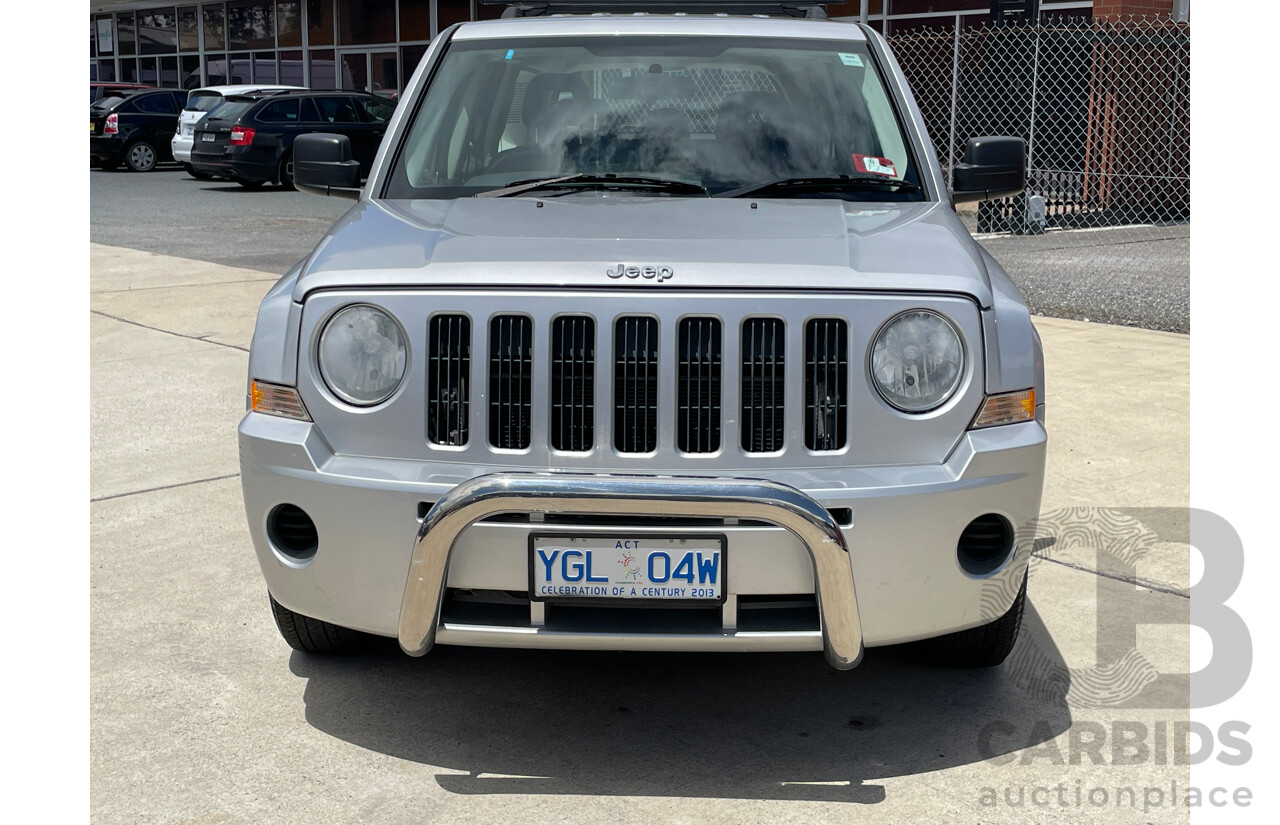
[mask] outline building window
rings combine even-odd
[[[194,5],[187,7],[178,7],[177,12],[178,44],[178,50],[182,52],[194,52],[199,50],[198,25],[197,9]]]
[[[324,90],[338,88],[335,61],[335,53],[332,49],[311,50],[309,54],[310,88]]]
[[[228,71],[227,56],[223,54],[206,54],[205,61],[205,85],[213,86],[228,85],[227,77]]]
[[[400,41],[430,40],[433,35],[431,28],[430,0],[399,0],[399,15]]]
[[[225,82],[228,85],[240,85],[252,83],[252,59],[250,53],[232,53],[228,55],[229,72]]]
[[[119,54],[123,56],[130,56],[136,54],[136,28],[135,15],[131,13],[122,13],[117,16],[117,33],[119,44]]]
[[[226,50],[225,10],[221,4],[203,6],[204,38],[204,48],[205,52]]]
[[[334,31],[333,0],[306,0],[307,7],[308,40],[310,45],[332,45],[334,41]]]
[[[139,53],[145,55],[171,54],[177,51],[176,13],[174,7],[144,10],[136,13]]]
[[[178,58],[175,56],[165,56],[159,58],[160,70],[160,85],[167,88],[181,88],[180,79],[178,69]]]
[[[193,89],[202,85],[202,80],[200,74],[200,60],[198,55],[186,55],[179,58],[182,80],[181,87],[187,89]]]
[[[275,48],[275,26],[274,3],[260,0],[235,0],[227,4],[227,33],[229,49],[252,49]]]
[[[138,58],[138,82],[149,85],[158,86],[159,77],[157,69],[156,58],[152,57]]]
[[[303,72],[303,53],[299,49],[289,51],[280,51],[279,56],[279,65],[280,69],[279,82],[284,85],[305,86]]]
[[[301,3],[297,0],[280,0],[276,5],[276,15],[277,37],[279,47],[300,47],[302,43],[302,36]]]
[[[339,45],[362,45],[382,43],[394,43],[396,39],[395,17],[396,13],[396,0],[346,0],[339,4],[339,23],[338,27]]]

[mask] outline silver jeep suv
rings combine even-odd
[[[958,220],[953,204],[1019,192],[1026,176],[1020,139],[973,137],[949,187],[904,78],[882,37],[866,26],[822,19],[821,7],[737,2],[682,4],[693,13],[638,13],[644,2],[557,0],[512,5],[503,19],[454,25],[434,40],[409,84],[363,187],[346,136],[302,135],[294,148],[298,188],[356,200],[354,206],[261,302],[249,360],[249,409],[238,430],[247,520],[281,634],[295,649],[331,653],[385,635],[416,657],[438,644],[531,648],[697,651],[822,651],[835,668],[855,667],[867,647],[919,641],[935,661],[974,666],[998,665],[1013,646],[1023,610],[1029,549],[1020,537],[1039,511],[1045,460],[1041,343],[1015,285]]]

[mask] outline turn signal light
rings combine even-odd
[[[247,146],[251,144],[255,135],[255,130],[247,127],[235,126],[230,133],[230,145],[235,146]]]
[[[1034,389],[986,396],[982,406],[970,427],[974,429],[1028,421],[1035,418],[1036,394]]]
[[[251,382],[250,393],[250,409],[256,412],[305,421],[311,420],[295,388],[261,381],[255,379]]]

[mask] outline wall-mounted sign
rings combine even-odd
[[[99,53],[109,53],[114,52],[113,33],[112,23],[111,19],[100,19],[96,21],[97,25],[97,33],[98,49]]]

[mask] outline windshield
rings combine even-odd
[[[629,36],[539,38],[505,42],[467,41],[451,43],[398,153],[385,196],[392,198],[451,198],[469,196],[522,181],[575,174],[641,176],[693,183],[712,194],[784,179],[847,176],[918,182],[918,171],[876,66],[865,43],[762,38]],[[917,187],[851,187],[835,196],[865,200],[922,199]]]
[[[195,92],[188,100],[184,108],[185,111],[193,111],[208,112],[215,108],[223,100],[223,96],[219,93],[209,92]]]

